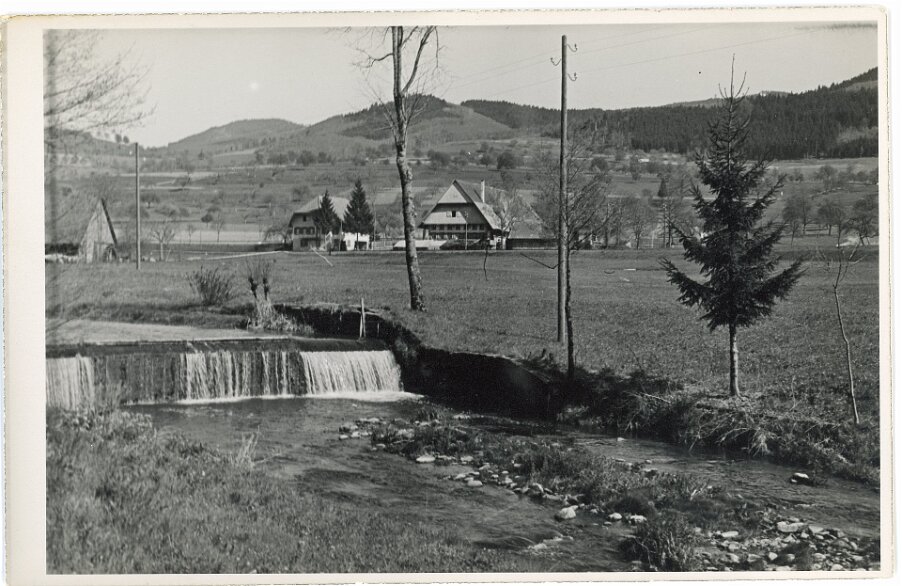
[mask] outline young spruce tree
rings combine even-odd
[[[336,232],[339,227],[340,221],[334,209],[334,205],[327,189],[323,195],[320,201],[319,213],[316,219],[316,223],[318,226],[321,234],[325,235],[330,232]]]
[[[684,248],[684,258],[699,265],[704,281],[695,281],[665,258],[661,261],[670,281],[680,289],[679,301],[688,306],[701,306],[710,330],[726,325],[729,332],[730,358],[730,395],[739,396],[739,377],[737,328],[749,326],[769,314],[777,300],[785,297],[803,272],[800,260],[777,273],[779,259],[772,249],[781,237],[784,226],[762,221],[764,213],[771,204],[782,185],[782,178],[767,190],[758,189],[767,170],[768,162],[762,159],[752,162],[746,159],[744,149],[749,133],[749,118],[740,114],[743,86],[735,92],[732,81],[729,94],[723,96],[723,112],[709,127],[709,151],[695,155],[700,179],[715,198],[707,201],[698,185],[693,185],[694,208],[703,224],[700,238],[674,227]]]
[[[351,194],[351,199],[344,215],[344,227],[346,232],[352,232],[358,234],[368,234],[372,233],[374,224],[374,217],[371,209],[367,201],[366,193],[361,181],[358,177]]]

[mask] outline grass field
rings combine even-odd
[[[315,254],[274,254],[272,299],[277,302],[312,303],[322,301],[357,304],[363,296],[368,306],[387,309],[429,345],[448,349],[495,353],[528,359],[549,351],[560,365],[565,352],[556,342],[556,272],[536,263],[555,264],[554,251],[529,251],[530,259],[517,252],[427,253],[420,256],[428,313],[418,313],[407,310],[409,296],[403,255],[395,253],[342,253],[329,257],[332,267]],[[585,251],[573,255],[573,305],[577,364],[588,369],[608,369],[622,377],[635,371],[694,392],[698,399],[726,394],[728,374],[727,335],[723,331],[709,332],[696,311],[680,305],[658,262],[663,250]],[[741,385],[750,402],[731,407],[846,426],[850,411],[846,395],[845,353],[836,318],[831,287],[832,275],[821,261],[809,261],[806,272],[787,300],[778,304],[771,317],[739,334]],[[139,273],[130,265],[48,265],[47,317],[71,317],[240,327],[249,311],[250,295],[245,286],[245,258],[206,262],[224,265],[234,276],[237,296],[223,308],[201,309],[184,276],[201,263],[145,263]],[[879,345],[878,264],[873,254],[852,267],[841,289],[842,308],[853,355],[853,367],[863,426],[849,430],[852,445],[845,455],[873,471],[879,460]],[[681,263],[678,250],[665,252]]]
[[[424,314],[407,311],[408,291],[403,254],[338,254],[328,257],[333,267],[314,254],[274,255],[273,299],[278,302],[317,302],[359,303],[362,296],[368,305],[390,309],[430,345],[452,349],[493,352],[526,358],[546,350],[560,356],[555,339],[556,272],[537,263],[555,264],[554,251],[530,251],[524,254],[512,252],[430,253],[420,254],[429,312]],[[728,369],[725,332],[710,333],[694,311],[679,304],[657,261],[662,254],[679,258],[678,251],[583,251],[573,256],[573,303],[577,360],[582,366],[628,372],[637,369],[684,384],[703,386],[716,393],[724,389]],[[754,395],[832,398],[844,387],[843,347],[839,335],[830,287],[831,275],[820,261],[810,261],[804,276],[785,302],[779,303],[772,317],[739,333],[744,389]],[[251,299],[243,284],[246,258],[206,262],[225,265],[235,277],[237,296],[223,311],[201,311],[184,277],[201,263],[145,263],[139,273],[130,265],[48,265],[47,305],[48,317],[83,316],[108,319],[173,321],[186,312],[216,320],[224,313],[238,313]],[[874,257],[853,266],[841,290],[846,323],[853,350],[857,386],[864,404],[875,403],[878,387],[878,266]]]

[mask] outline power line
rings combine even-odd
[[[695,55],[717,51],[732,48],[767,42],[780,40],[810,34],[817,31],[814,30],[804,31],[804,32],[761,39],[689,52],[675,54],[633,62],[608,66],[586,70],[587,73],[607,70],[667,60],[682,57]],[[547,84],[556,81],[556,77],[504,90],[485,97],[482,99],[490,99],[497,96],[532,87]]]
[[[502,76],[534,66],[543,64],[545,58],[547,58],[551,53],[547,51],[521,59],[492,67],[484,70],[456,78],[458,81],[468,79],[479,76],[479,79],[455,84],[456,87],[466,87],[496,77]],[[627,37],[654,31],[666,27],[666,26],[651,29],[647,29],[604,38],[592,41],[585,42],[584,45],[594,44],[603,40],[607,41],[613,39]],[[589,52],[596,52],[618,47],[641,43],[665,38],[679,34],[687,34],[695,31],[685,31],[673,35],[669,35],[661,37],[654,37],[620,45],[614,45],[594,50]],[[505,69],[513,65],[518,65],[525,62],[526,64],[502,73],[483,77],[487,73]],[[533,61],[542,57],[542,61]]]

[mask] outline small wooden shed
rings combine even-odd
[[[56,194],[47,199],[45,211],[45,253],[75,258],[80,262],[92,262],[111,261],[117,258],[117,239],[105,200],[92,195],[75,190]]]

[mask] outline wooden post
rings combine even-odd
[[[360,311],[360,319],[359,338],[364,340],[366,331],[365,330],[365,310],[364,299],[362,296],[361,300]]]

